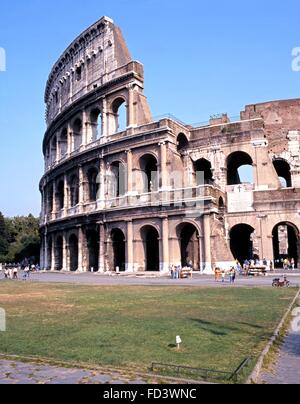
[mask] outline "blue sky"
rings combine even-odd
[[[300,46],[300,4],[297,0],[273,1],[269,0],[245,2],[230,0],[207,1],[191,0],[115,0],[111,1],[93,0],[80,1],[76,0],[2,0],[0,7],[0,47],[5,48],[7,57],[7,72],[0,72],[0,211],[9,216],[32,213],[38,215],[40,207],[38,183],[43,171],[43,160],[41,145],[45,129],[43,96],[46,79],[55,61],[74,38],[87,27],[104,15],[110,16],[121,28],[133,57],[145,65],[145,90],[154,116],[171,113],[187,123],[194,123],[208,120],[210,115],[225,112],[235,116],[247,104],[275,99],[300,98],[300,73],[292,72],[292,49]]]

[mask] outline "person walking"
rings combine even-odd
[[[13,278],[14,280],[18,280],[18,268],[16,265],[13,270]]]
[[[222,272],[222,283],[225,283],[226,277],[226,273],[224,269]]]

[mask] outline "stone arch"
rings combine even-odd
[[[100,108],[96,107],[90,111],[90,121],[92,134],[91,135],[92,141],[94,141],[100,138],[102,134],[102,113]]]
[[[96,229],[88,229],[86,232],[87,247],[88,253],[88,263],[87,263],[89,271],[98,272],[99,268],[99,233]]]
[[[72,125],[73,133],[73,151],[80,149],[82,142],[83,131],[83,127],[82,120],[78,117],[76,118],[75,118]]]
[[[90,167],[87,171],[87,177],[88,193],[88,197],[90,202],[94,202],[98,199],[99,183],[98,179],[99,171],[96,167]]]
[[[227,158],[227,185],[238,185],[243,183],[247,183],[251,182],[254,183],[253,166],[253,161],[251,156],[247,153],[243,151],[237,151],[230,154]],[[241,169],[246,168],[246,170],[242,172]],[[248,177],[252,177],[249,182]],[[250,166],[252,167],[250,173]]]
[[[160,271],[160,239],[159,230],[155,226],[149,225],[145,225],[140,229],[140,233],[143,244],[144,254],[144,267],[145,271],[150,272],[156,272]]]
[[[111,113],[113,117],[112,128],[112,133],[120,132],[126,130],[126,129],[128,125],[127,108],[127,101],[125,97],[123,96],[118,96],[112,101],[111,106]]]
[[[287,221],[284,222],[281,222],[275,225],[272,231],[273,243],[273,248],[275,267],[282,268],[284,259],[294,259],[296,268],[300,262],[300,236],[299,229],[294,223]]]
[[[63,240],[62,236],[57,236],[55,242],[54,250],[55,256],[55,268],[53,268],[57,271],[61,271],[63,268]]]
[[[127,181],[126,170],[125,166],[123,162],[119,160],[116,160],[111,163],[110,164],[110,173],[108,183],[108,194],[110,198],[118,198],[125,195],[126,194],[127,186]]]
[[[230,239],[230,246],[233,257],[238,260],[242,265],[245,260],[250,260],[254,258],[254,254],[253,235],[255,232],[254,228],[248,224],[244,223],[240,223],[232,227],[229,233]]]
[[[202,158],[194,162],[194,169],[196,177],[196,186],[203,185],[213,184],[213,176],[212,165],[210,161],[204,158]]]
[[[77,206],[79,203],[79,180],[78,175],[74,174],[70,177],[70,206],[73,207]]]
[[[56,206],[58,210],[62,210],[64,207],[64,192],[65,194],[64,185],[64,180],[62,179],[58,181],[56,188]]]
[[[78,269],[79,257],[79,245],[78,238],[75,234],[71,234],[69,238],[69,247],[70,267],[70,271],[72,272],[76,272]]]
[[[179,133],[176,139],[177,151],[181,153],[182,152],[186,149],[188,148],[189,144],[189,140],[187,136],[183,133]]]
[[[147,153],[142,156],[141,156],[139,160],[139,164],[140,170],[142,174],[143,192],[144,193],[149,193],[155,191],[157,191],[159,186],[158,173],[158,161],[156,157],[152,154],[151,153]]]
[[[119,268],[120,271],[125,271],[126,267],[126,240],[124,232],[121,229],[117,228],[113,228],[110,233],[111,237],[113,254],[113,264],[114,268],[113,269]]]
[[[200,262],[201,261],[200,254],[200,233],[198,227],[194,224],[190,222],[184,222],[179,224],[176,228],[177,238],[179,243],[181,262],[182,267],[189,267],[194,270],[200,270]]]
[[[288,161],[282,158],[277,158],[273,159],[273,165],[279,178],[280,182],[282,188],[291,188],[292,186],[292,182],[291,167]]]
[[[65,128],[61,131],[59,139],[59,151],[60,159],[62,159],[67,155],[68,151],[68,132],[67,128]]]

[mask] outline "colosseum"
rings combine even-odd
[[[144,92],[144,66],[132,59],[120,30],[110,18],[104,17],[79,36],[67,49],[54,66],[47,82],[45,94],[47,128],[43,143],[45,162],[45,173],[40,183],[42,198],[41,229],[42,240],[41,265],[44,269],[55,271],[90,271],[167,272],[171,265],[191,266],[196,271],[210,273],[214,267],[229,267],[236,258],[241,262],[247,259],[268,259],[280,267],[284,258],[293,258],[297,264],[300,257],[299,229],[300,225],[300,100],[275,101],[246,106],[237,119],[231,119],[225,114],[213,116],[207,124],[188,125],[171,116],[153,119]]]

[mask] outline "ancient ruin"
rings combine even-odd
[[[285,257],[293,258],[297,263],[300,258],[299,239],[300,215],[300,100],[277,101],[247,106],[238,119],[232,121],[226,114],[212,117],[209,123],[197,127],[184,124],[175,118],[169,117],[153,120],[145,95],[143,65],[132,59],[120,30],[110,18],[104,17],[79,36],[63,54],[53,68],[47,83],[45,95],[47,128],[44,138],[45,173],[40,183],[42,198],[41,231],[42,238],[41,265],[44,269],[71,271],[92,271],[167,272],[172,264],[192,267],[197,271],[210,272],[215,266],[228,267],[236,258],[240,261],[255,258],[273,260],[279,267]]]

